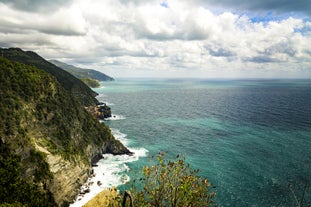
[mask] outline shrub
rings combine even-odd
[[[195,206],[193,207],[202,206],[210,206],[214,205],[213,198],[216,194],[210,191],[212,186],[208,180],[199,176],[198,177],[199,170],[191,170],[189,164],[185,164],[185,158],[177,156],[174,161],[163,160],[163,152],[154,159],[156,164],[151,166],[145,166],[142,172],[143,178],[138,180],[138,188],[134,187],[131,189],[134,199],[134,206],[153,206],[158,207],[167,206],[174,207]]]
[[[45,193],[41,190],[39,186],[34,183],[31,183],[21,176],[22,171],[21,166],[21,162],[20,157],[15,156],[11,156],[6,153],[6,158],[0,158],[0,206],[8,207],[9,206],[31,206],[46,207],[55,206],[54,202],[51,198],[49,193]]]

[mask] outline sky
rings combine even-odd
[[[311,0],[256,0],[252,1],[238,0],[109,0],[0,0],[0,47],[17,47],[35,52],[47,59],[55,59],[77,66],[99,70],[115,78],[136,77],[183,78],[311,78]]]

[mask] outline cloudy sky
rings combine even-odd
[[[0,47],[19,47],[25,50],[32,50],[47,59],[57,59],[61,61],[83,67],[96,69],[115,77],[180,77],[203,78],[311,78],[311,0],[256,0],[252,1],[238,0],[99,0],[0,0]]]

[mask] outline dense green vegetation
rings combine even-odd
[[[76,97],[76,100],[80,101],[85,106],[98,104],[98,101],[94,98],[97,94],[93,91],[79,79],[73,76],[69,73],[65,71],[51,63],[47,61],[35,53],[31,51],[24,51],[18,48],[0,49],[0,54],[4,57],[10,60],[22,63],[29,65],[34,66],[43,70],[55,77],[64,89],[68,91],[72,95]]]
[[[5,143],[1,143],[0,172],[0,206],[28,206],[26,207],[39,206],[45,207],[52,206],[56,206],[51,195],[49,192],[44,193],[36,183],[31,183],[22,176],[21,162],[20,157],[11,154],[7,147]],[[43,161],[40,159],[41,163]]]
[[[81,79],[84,83],[90,87],[95,88],[96,88],[100,87],[100,83],[96,80],[91,78],[81,78]]]
[[[86,69],[73,66],[74,65],[69,65],[65,63],[55,60],[49,60],[50,62],[54,64],[58,67],[70,73],[76,77],[80,79],[85,78],[89,78],[94,79],[100,81],[113,81],[114,79],[105,74],[95,70],[90,69]]]
[[[44,128],[42,135],[48,137],[46,144],[54,151],[58,150],[68,157],[72,155],[84,153],[82,149],[88,145],[90,140],[96,145],[101,146],[104,140],[114,140],[108,127],[100,123],[92,116],[62,88],[54,78],[42,70],[33,67],[18,63],[13,63],[1,57],[0,62],[1,69],[0,78],[1,83],[0,88],[1,96],[3,99],[0,104],[1,113],[0,126],[0,131],[5,135],[27,134],[32,137],[31,131],[27,132],[28,129],[34,131],[35,127]],[[71,138],[75,136],[75,141]]]
[[[4,205],[8,205],[13,203],[32,206],[49,206],[49,202],[53,206],[53,200],[50,195],[48,184],[53,177],[46,159],[47,153],[38,150],[38,146],[42,147],[50,153],[59,155],[65,159],[78,164],[83,163],[90,166],[92,157],[99,153],[102,146],[106,146],[102,150],[116,154],[128,153],[128,151],[120,142],[115,140],[107,126],[99,123],[97,119],[87,112],[80,102],[59,84],[56,78],[44,71],[35,67],[16,62],[12,62],[7,59],[0,57],[0,95],[1,99],[0,104],[0,174],[1,178],[0,187],[0,202]]]

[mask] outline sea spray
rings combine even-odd
[[[116,187],[126,183],[130,181],[130,177],[126,174],[130,169],[127,164],[128,163],[136,161],[141,157],[147,157],[148,151],[144,148],[129,148],[130,151],[135,153],[131,156],[127,155],[120,155],[104,154],[102,159],[93,167],[94,172],[93,176],[89,178],[87,182],[80,188],[83,193],[79,195],[74,203],[69,206],[71,207],[81,207],[103,190],[110,187]],[[126,138],[128,136],[117,129],[111,129],[112,133],[118,141],[119,139],[126,147],[130,142],[130,140]]]

